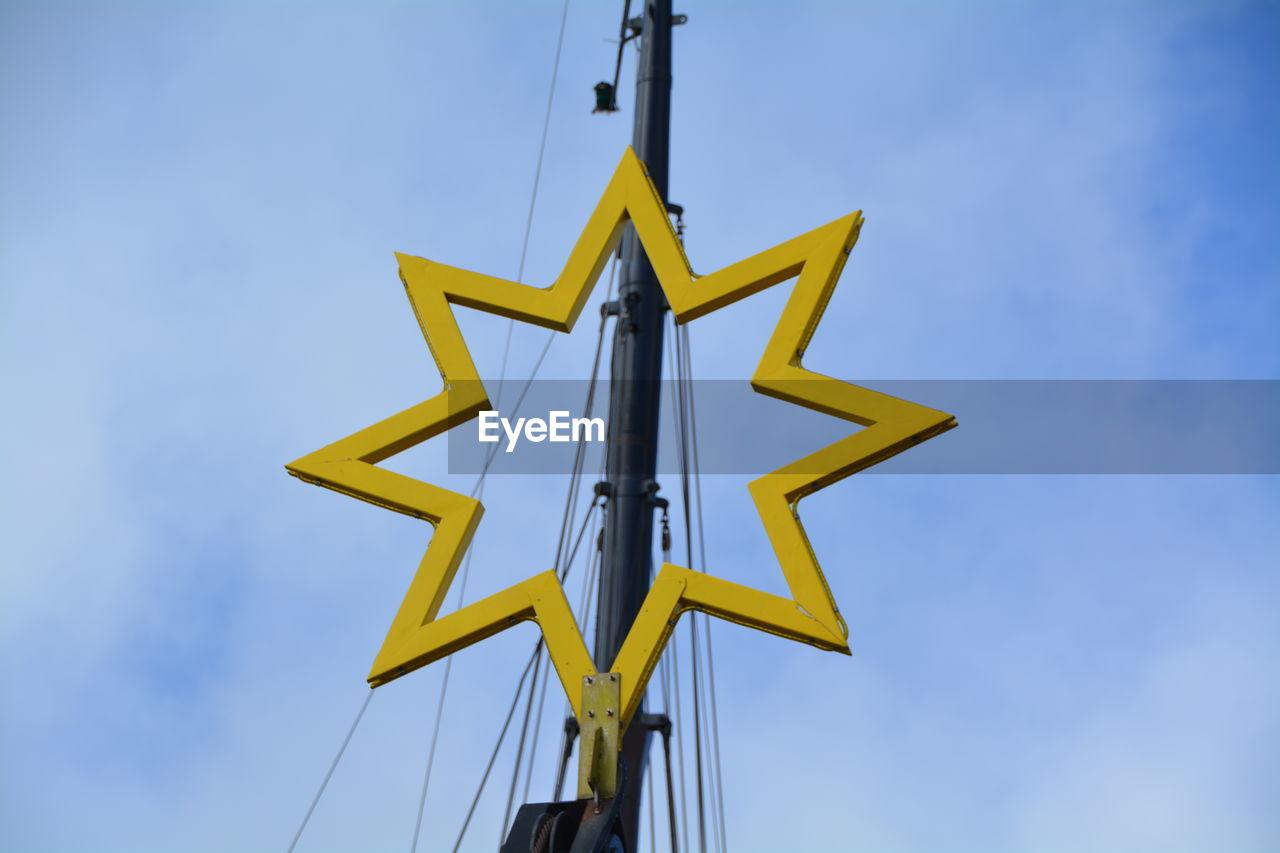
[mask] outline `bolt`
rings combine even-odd
[[[588,710],[587,713],[589,718],[594,718],[595,714],[596,713],[592,710]]]
[[[593,678],[589,676],[585,678],[586,685],[587,684],[592,684],[593,682]]]
[[[606,709],[606,715],[612,717],[614,713],[612,709]]]
[[[615,674],[610,674],[610,680],[613,681],[617,681],[617,675]]]

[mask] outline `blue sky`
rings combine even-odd
[[[394,250],[502,276],[515,276],[559,20],[559,3],[49,3],[0,6],[0,339],[8,398],[3,584],[0,839],[12,851],[284,850],[365,690],[362,679],[428,536],[425,526],[289,479],[282,464],[435,392],[439,383],[395,274]],[[828,374],[890,378],[1278,378],[1279,8],[1273,3],[716,3],[681,6],[691,22],[677,31],[671,199],[685,205],[692,265],[709,271],[859,208],[868,222],[805,363]],[[1259,853],[1280,848],[1280,819],[1265,794],[1280,786],[1277,488],[1273,477],[882,476],[847,481],[804,502],[805,524],[852,630],[851,660],[729,626],[716,626],[729,833],[732,849],[990,853]],[[629,138],[630,115],[590,116],[591,85],[610,74],[619,3],[571,4],[526,279],[553,276]],[[407,850],[440,676],[436,666],[379,691],[299,850]],[[533,631],[523,627],[458,655],[421,849],[449,849]],[[491,481],[470,583],[477,596],[550,564],[562,481],[514,476]],[[710,571],[778,592],[782,585],[739,479],[708,481]],[[786,295],[779,289],[692,325],[699,376],[745,378]],[[497,374],[506,322],[467,312],[461,319],[483,374]],[[553,345],[542,376],[577,379],[595,341],[591,322]],[[466,490],[431,442],[390,462],[394,469]],[[494,849],[503,792],[484,801],[466,849]],[[546,333],[516,328],[511,372],[526,370]],[[559,712],[552,695],[540,754],[548,759]]]

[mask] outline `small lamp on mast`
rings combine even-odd
[[[595,85],[594,89],[596,97],[596,104],[593,113],[606,112],[614,112],[619,111],[616,101],[616,93],[613,85],[605,81],[601,81]]]

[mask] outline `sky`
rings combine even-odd
[[[560,3],[50,2],[0,4],[0,365],[8,395],[1,561],[0,848],[16,851],[284,851],[367,692],[363,679],[430,533],[422,523],[298,483],[282,465],[435,393],[441,385],[396,276],[394,251],[508,278],[517,276],[560,20]],[[861,208],[868,220],[804,363],[825,374],[884,379],[1279,379],[1280,10],[1275,2],[691,2],[675,35],[671,199],[684,206],[690,262],[705,273]],[[889,853],[1263,853],[1280,849],[1280,815],[1267,793],[1280,787],[1280,531],[1275,476],[889,475],[851,478],[803,502],[804,523],[851,630],[851,659],[717,622],[717,687],[729,848],[746,853],[802,850]],[[612,75],[619,4],[574,0],[569,8],[524,280],[554,277],[630,138],[630,51],[617,115],[591,115],[593,84]],[[409,850],[443,667],[436,664],[377,691],[297,850]],[[456,655],[419,850],[450,850],[536,630],[526,625]],[[551,567],[565,477],[491,477],[468,582],[469,600]],[[708,571],[778,593],[782,583],[739,476],[706,479]],[[698,377],[745,380],[787,295],[778,287],[689,326]],[[462,849],[494,850],[511,767],[506,749]],[[580,379],[595,343],[594,322],[554,342],[539,376]],[[482,375],[499,375],[507,321],[458,312]],[[387,467],[465,492],[475,477],[450,474],[438,440],[396,457]],[[539,743],[535,798],[549,797],[561,707],[551,693]],[[548,333],[515,327],[508,373],[526,377]],[[1080,441],[1108,440],[1082,411]]]

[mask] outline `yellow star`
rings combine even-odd
[[[611,669],[620,676],[623,727],[638,709],[649,677],[682,611],[695,610],[825,649],[848,653],[847,631],[799,519],[798,500],[956,425],[951,415],[808,371],[800,363],[863,222],[859,211],[713,273],[695,277],[656,190],[638,157],[628,148],[557,280],[547,288],[532,287],[397,253],[400,275],[445,385],[440,394],[289,464],[286,469],[304,480],[431,522],[436,529],[367,679],[374,688],[525,620],[538,622],[555,668],[576,714],[582,716],[582,678],[597,672],[555,572],[549,570],[441,618],[440,607],[484,511],[480,501],[377,467],[377,463],[492,408],[450,307],[459,305],[565,332],[571,330],[629,220],[643,245],[678,323],[684,323],[789,279],[797,281],[750,382],[758,392],[859,424],[866,428],[756,480],[748,486],[793,598],[779,597],[670,563],[663,564]]]

